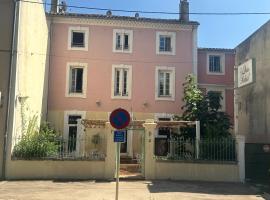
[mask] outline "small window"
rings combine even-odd
[[[130,98],[131,96],[131,66],[119,65],[121,66],[113,66],[113,78],[112,76],[113,82],[113,91],[112,98]]]
[[[83,91],[83,68],[71,68],[70,71],[70,76],[71,74],[70,81],[70,85],[69,92],[72,93],[82,93]]]
[[[175,55],[175,45],[176,33],[172,32],[157,32],[156,35],[156,53],[159,54],[171,55]]]
[[[114,29],[113,34],[113,52],[118,52],[131,53],[132,51],[132,45],[133,35],[133,31],[129,30],[124,30]]]
[[[85,47],[85,41],[84,43],[85,39],[84,39],[85,37],[85,33],[83,32],[72,31],[72,47]]]
[[[220,100],[220,104],[221,106],[220,111],[225,111],[226,109],[226,104],[225,93],[225,89],[211,88],[207,88],[207,94],[211,92],[212,93],[218,94],[221,95],[222,99]]]
[[[86,89],[87,77],[86,64],[74,63],[68,63],[67,68],[67,88],[66,97],[86,97]]]
[[[225,65],[224,60],[224,55],[220,54],[208,54],[207,67],[207,72],[208,74],[219,75],[223,75],[225,74],[224,65]]]
[[[171,42],[171,37],[162,35],[160,36],[160,40],[159,51],[162,52],[170,52],[172,51]]]
[[[71,27],[69,28],[68,45],[68,50],[79,50],[88,51],[88,41],[89,31],[88,27]]]
[[[221,67],[221,60],[220,56],[216,56],[210,55],[209,58],[209,72],[220,73],[222,72]]]
[[[174,100],[175,96],[175,68],[173,67],[157,67],[156,70],[156,100]]]

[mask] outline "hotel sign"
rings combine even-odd
[[[254,60],[250,59],[249,60],[242,64],[237,67],[238,73],[238,87],[241,87],[249,84],[253,82],[254,82],[254,66],[253,61]]]

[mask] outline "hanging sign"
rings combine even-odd
[[[254,82],[255,75],[254,71],[255,73],[254,67],[254,63],[252,59],[249,59],[249,60],[242,64],[237,67],[238,79],[238,87],[242,87],[249,84]]]

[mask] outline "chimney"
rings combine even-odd
[[[180,6],[179,4],[180,10],[180,21],[185,22],[189,22],[189,2],[186,0],[180,0]]]
[[[59,0],[51,0],[51,13],[58,13],[59,11],[59,6],[58,8]]]

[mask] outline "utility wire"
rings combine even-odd
[[[173,15],[177,15],[181,14],[178,12],[174,12],[158,11],[152,11],[134,10],[116,9],[104,8],[92,7],[80,6],[70,5],[66,5],[66,7],[71,8],[82,9],[93,10],[104,11],[108,11],[108,10],[116,12],[133,13],[152,14],[156,14]],[[270,15],[270,12],[190,12],[185,14],[196,15],[239,15]],[[56,4],[49,3],[43,2],[35,2],[28,0],[16,0],[18,1],[28,3],[39,4],[51,6],[55,6]],[[61,4],[60,4],[56,6],[61,6]]]

